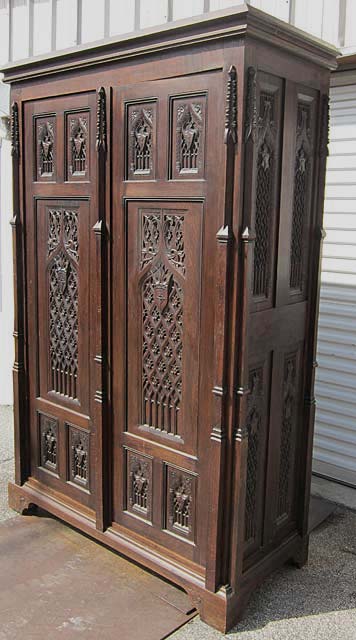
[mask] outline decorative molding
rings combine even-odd
[[[19,119],[18,106],[17,102],[13,102],[11,108],[11,131],[10,135],[11,139],[11,155],[18,158],[20,150],[19,133]]]
[[[97,112],[96,135],[96,150],[99,152],[105,152],[107,149],[107,131],[106,108],[106,95],[104,87],[99,87],[97,94]]]
[[[257,72],[256,68],[252,66],[248,68],[247,75],[247,89],[246,118],[245,141],[247,142],[251,136],[252,142],[256,142],[257,128],[258,124],[257,107]]]
[[[238,140],[237,121],[237,110],[238,88],[238,80],[235,66],[232,65],[229,70],[228,75],[228,79],[226,97],[225,122],[225,132],[224,141],[226,145],[231,140],[236,145]]]

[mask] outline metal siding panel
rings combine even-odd
[[[356,486],[356,327],[355,323],[356,311],[356,86],[336,86],[331,89],[330,150],[327,171],[324,225],[327,233],[323,250],[318,345],[318,366],[315,391],[317,403],[313,460],[313,470],[318,473]]]

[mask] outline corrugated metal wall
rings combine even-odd
[[[313,469],[318,473],[356,486],[356,75],[348,74],[347,82],[352,84],[343,84],[345,73],[340,73],[332,82],[340,86],[331,87],[330,138],[326,192],[324,211],[324,225],[326,232],[323,252],[321,298],[319,322],[318,357],[319,367],[317,371],[316,393],[317,405],[315,432]]]

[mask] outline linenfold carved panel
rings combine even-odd
[[[294,189],[292,223],[290,263],[290,272],[289,285],[292,290],[302,291],[306,275],[305,255],[306,251],[308,230],[306,229],[307,217],[310,213],[309,196],[309,189],[311,176],[312,162],[311,106],[299,101],[297,113],[296,148],[294,178]]]
[[[69,480],[82,488],[89,489],[89,442],[90,436],[89,432],[77,428],[71,425],[66,424],[68,431],[68,456]]]
[[[42,181],[52,181],[56,179],[56,121],[55,116],[35,116],[35,122],[36,160],[36,173],[35,180]]]
[[[141,285],[142,307],[142,424],[175,435],[180,435],[180,417],[182,386],[183,323],[183,304],[184,296],[182,283],[177,273],[182,277],[185,273],[184,230],[184,216],[180,211],[164,210],[143,210],[139,211],[141,216],[141,254],[140,267],[146,269]]]
[[[290,500],[290,484],[294,474],[293,463],[294,457],[293,455],[294,443],[293,433],[297,417],[297,401],[298,377],[297,352],[286,354],[284,361],[283,386],[281,436],[280,445],[280,461],[279,472],[278,495],[278,506],[277,515],[278,519],[288,516],[291,507]]]
[[[184,99],[173,98],[171,106],[171,134],[172,138],[171,177],[174,179],[180,178],[185,179],[200,179],[204,177],[205,152],[206,105],[206,96],[190,96]]]
[[[167,495],[166,518],[166,528],[170,531],[189,540],[194,540],[195,509],[196,477],[191,474],[180,469],[167,465],[166,469]]]
[[[61,208],[47,208],[48,227],[47,238],[47,270],[48,304],[49,346],[50,374],[48,383],[50,390],[73,399],[77,398],[78,358],[78,274],[79,252],[78,211]]]
[[[155,176],[156,132],[156,103],[154,101],[146,103],[132,104],[127,105],[127,134],[128,146],[127,177],[129,180],[136,179],[153,179]]]
[[[152,513],[152,458],[127,449],[126,454],[127,458],[126,462],[127,466],[127,491],[126,504],[128,511],[132,512],[146,520],[151,521]]]
[[[40,448],[40,465],[51,472],[58,473],[58,453],[59,449],[58,442],[58,420],[45,414],[38,412]]]
[[[67,142],[67,156],[66,160],[67,174],[67,180],[73,180],[78,181],[88,180],[89,176],[90,143],[89,134],[89,112],[84,111],[76,113],[66,113],[66,120]]]

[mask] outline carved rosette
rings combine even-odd
[[[152,459],[127,449],[127,509],[146,520],[151,520],[152,508]]]
[[[40,451],[41,454],[40,465],[44,468],[52,472],[57,473],[58,469],[58,420],[43,413],[38,413],[39,427]]]
[[[68,436],[69,438],[69,477],[70,481],[82,488],[89,489],[89,446],[90,436],[89,432],[67,425],[69,432]]]
[[[194,520],[195,498],[195,487],[196,477],[182,470],[168,466],[167,469],[167,517],[166,525],[168,530],[193,541],[194,537]]]

